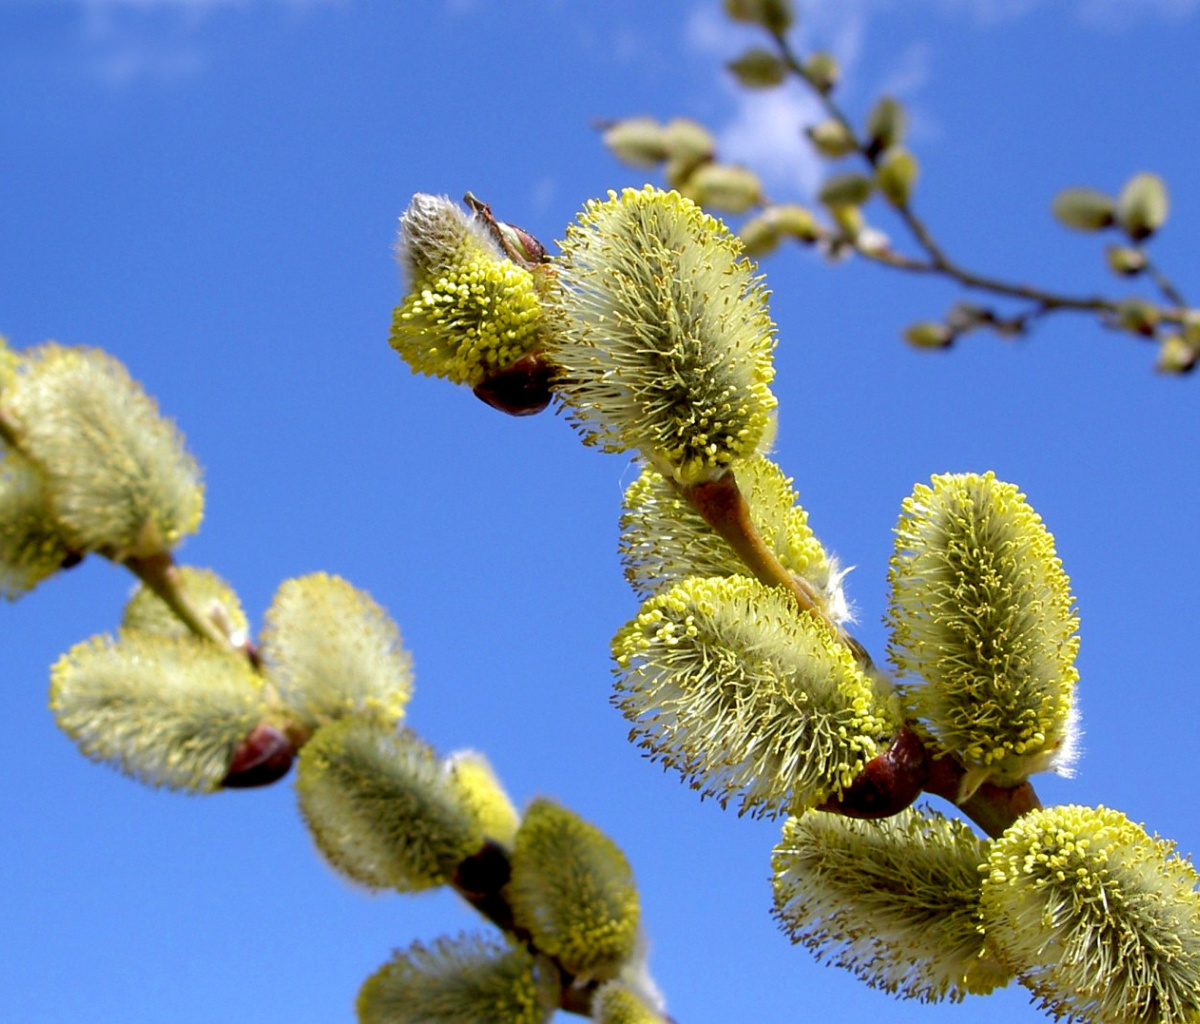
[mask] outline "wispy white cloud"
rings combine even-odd
[[[269,9],[292,12],[352,2],[348,0],[57,0],[60,7],[75,11],[73,57],[88,74],[106,84],[118,87],[138,80],[166,81],[193,76],[205,66],[203,27],[218,12]],[[45,0],[0,0],[9,3],[33,3]]]
[[[812,197],[828,170],[828,161],[816,155],[802,130],[826,117],[822,105],[812,92],[795,82],[770,90],[743,90],[727,82],[727,90],[732,111],[723,124],[713,125],[723,159],[751,165],[762,178],[769,194],[779,198]],[[810,4],[794,41],[801,52],[818,48],[830,50],[837,59],[850,91],[854,86],[871,8],[878,8],[890,0],[843,0]],[[761,45],[760,35],[731,26],[716,5],[706,3],[694,8],[685,30],[686,46],[708,58],[728,59],[749,45]],[[928,47],[911,46],[881,71],[872,83],[875,92],[910,98],[927,79]]]

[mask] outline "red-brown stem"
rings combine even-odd
[[[1031,783],[1026,781],[1014,787],[1004,787],[988,782],[983,783],[967,800],[957,804],[958,796],[966,770],[953,755],[939,753],[927,749],[928,777],[924,789],[957,805],[961,812],[971,819],[990,837],[997,838],[1026,812],[1039,809],[1042,805]]]
[[[765,543],[751,520],[748,506],[732,472],[727,472],[717,479],[689,485],[680,485],[679,489],[714,530],[727,541],[752,574],[763,583],[788,589],[802,609],[820,614],[819,606],[810,588],[787,571],[774,552]]]

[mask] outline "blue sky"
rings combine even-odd
[[[180,557],[219,570],[258,619],[281,580],[320,569],[368,589],[398,620],[417,669],[409,722],[441,750],[484,749],[517,801],[550,794],[602,827],[626,850],[640,881],[653,970],[680,1024],[788,1020],[813,1011],[850,1019],[977,1021],[1040,1020],[1021,987],[955,1007],[900,1003],[790,947],[769,919],[768,860],[779,826],[724,813],[639,756],[609,700],[608,638],[636,609],[615,555],[621,489],[635,473],[626,461],[584,450],[561,415],[510,421],[445,383],[412,376],[385,344],[400,284],[390,253],[397,217],[413,192],[477,193],[503,217],[553,241],[587,198],[646,180],[602,151],[592,121],[636,114],[696,116],[715,127],[728,154],[762,166],[772,197],[805,200],[821,169],[795,140],[810,103],[800,94],[740,96],[719,72],[748,37],[722,27],[715,3],[553,0],[374,3],[363,0],[0,0],[0,330],[18,347],[47,340],[103,347],[122,359],[181,427],[206,472],[207,518]],[[949,286],[793,251],[764,261],[778,326],[779,462],[795,479],[816,531],[847,565],[863,643],[882,658],[886,563],[901,499],[935,472],[990,469],[1021,486],[1054,533],[1080,608],[1084,753],[1077,778],[1040,784],[1044,801],[1112,805],[1194,852],[1200,845],[1192,774],[1200,690],[1195,683],[1199,380],[1156,377],[1153,348],[1079,318],[1052,318],[1018,344],[975,335],[949,354],[914,354],[898,338],[905,323],[941,314],[960,294]],[[13,1024],[250,1020],[350,1022],[357,986],[399,946],[477,926],[449,895],[367,897],[324,867],[298,820],[290,785],[200,799],[149,791],[80,757],[46,710],[47,667],[72,643],[115,626],[130,579],[92,560],[1,610],[0,655],[10,698],[4,745],[0,1018]],[[1172,217],[1152,251],[1193,303],[1200,302],[1200,154],[1191,132],[1200,119],[1200,13],[1192,0],[833,0],[808,5],[800,43],[837,49],[847,68],[844,103],[860,116],[882,89],[908,102],[923,172],[917,204],[946,247],[974,269],[1084,293],[1137,291],[1105,275],[1100,243],[1056,227],[1047,210],[1056,190],[1081,183],[1113,191],[1134,171],[1158,170],[1172,189]]]

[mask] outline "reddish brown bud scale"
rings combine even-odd
[[[280,730],[273,726],[261,724],[254,728],[235,750],[226,775],[221,784],[222,788],[252,788],[272,784],[288,773],[295,753],[291,740]]]
[[[893,816],[911,805],[922,791],[928,775],[924,747],[919,737],[909,727],[903,727],[886,750],[872,759],[849,787],[842,791],[840,797],[832,797],[820,805],[819,809],[839,813],[845,816],[863,819],[873,819]]]
[[[495,409],[513,416],[533,415],[544,410],[553,396],[552,382],[554,374],[553,366],[537,353],[528,353],[503,370],[499,371],[475,386],[474,393],[479,399]]]

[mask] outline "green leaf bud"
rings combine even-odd
[[[475,751],[463,750],[449,756],[446,764],[452,784],[457,788],[463,801],[471,810],[485,837],[508,847],[512,845],[519,823],[519,815],[485,756]]]
[[[1114,223],[1115,203],[1110,197],[1094,189],[1086,188],[1068,188],[1058,193],[1052,203],[1052,211],[1056,219],[1064,226],[1078,231],[1093,232],[1110,226]]]
[[[1106,249],[1106,257],[1109,268],[1116,275],[1126,277],[1136,276],[1144,271],[1147,264],[1147,257],[1144,251],[1137,247],[1121,245],[1108,245]]]
[[[762,192],[760,179],[754,172],[739,166],[710,162],[700,165],[688,178],[685,188],[681,190],[687,197],[702,207],[734,213],[743,213],[760,201]]]
[[[824,619],[799,609],[790,593],[746,577],[689,578],[645,601],[639,614],[616,634],[612,648],[618,666],[617,705],[632,725],[631,736],[657,759],[680,772],[692,788],[725,804],[736,797],[740,813],[775,814],[814,806],[849,785],[900,726],[895,708],[877,696],[876,686]]]
[[[805,133],[816,149],[822,156],[834,159],[840,158],[857,150],[857,142],[852,132],[843,121],[837,118],[829,118],[805,129]]]
[[[777,249],[780,239],[780,232],[774,219],[768,213],[750,219],[743,223],[738,233],[746,255],[756,257],[769,254]]]
[[[766,293],[734,236],[718,221],[681,196],[648,188],[611,194],[608,202],[590,202],[566,236],[560,261],[565,325],[553,339],[551,357],[564,370],[561,391],[586,442],[610,451],[634,449],[682,483],[709,479],[758,450],[771,430],[776,400],[768,388],[773,376],[774,327],[767,312]]]
[[[1156,363],[1156,369],[1163,373],[1174,374],[1188,373],[1194,369],[1200,354],[1195,346],[1187,341],[1184,336],[1172,333],[1162,338]]]
[[[204,506],[198,466],[185,449],[182,436],[116,359],[100,351],[47,345],[27,355],[5,393],[6,404],[18,426],[17,444],[42,473],[49,502],[67,544],[77,552],[97,550],[117,559],[165,554],[198,528]]]
[[[1117,308],[1116,323],[1119,328],[1145,337],[1153,337],[1161,320],[1161,313],[1157,307],[1144,299],[1130,298],[1120,302]]]
[[[1014,485],[999,481],[992,473],[933,476],[930,486],[918,485],[903,504],[889,575],[891,590],[888,620],[893,630],[888,652],[903,676],[924,678],[907,688],[906,699],[924,729],[944,750],[956,752],[969,769],[964,799],[985,780],[1013,786],[1037,771],[1054,770],[1067,775],[1076,747],[1076,716],[1073,708],[1078,625],[1068,580],[1055,553],[1053,537]]]
[[[604,130],[602,138],[604,143],[615,157],[623,163],[636,167],[653,168],[665,161],[670,155],[663,126],[651,117],[636,117],[613,123]]]
[[[368,888],[414,892],[446,884],[461,861],[479,851],[486,841],[481,824],[445,766],[437,760],[429,746],[413,734],[369,718],[350,717],[321,726],[302,750],[297,785],[301,811],[320,851],[335,869]]]
[[[876,166],[876,181],[884,197],[894,206],[902,207],[908,204],[919,173],[919,168],[916,158],[907,150],[899,146],[893,146],[883,152]]]
[[[1144,172],[1135,175],[1125,184],[1117,198],[1115,215],[1117,223],[1133,241],[1143,241],[1155,233],[1165,222],[1169,208],[1168,194],[1162,178],[1155,174]]]
[[[301,724],[310,727],[348,715],[370,715],[391,726],[401,719],[412,692],[412,660],[402,646],[399,630],[387,613],[364,591],[358,590],[339,577],[319,573],[283,582],[267,612],[261,650],[268,677],[283,703]]]
[[[794,15],[791,0],[724,0],[724,7],[727,15],[731,20],[760,25],[773,33],[780,34],[790,28],[794,20]]]
[[[828,52],[818,51],[809,55],[802,63],[802,71],[806,79],[822,94],[829,94],[836,86],[841,77],[840,67],[835,57]]]
[[[414,371],[475,386],[494,372],[509,366],[540,343],[547,324],[534,272],[508,258],[478,217],[471,217],[447,198],[417,193],[402,217],[396,255],[408,278],[409,293],[394,311],[389,342]]]
[[[906,342],[914,348],[921,350],[943,349],[951,346],[955,338],[954,332],[945,324],[937,321],[921,321],[909,325],[905,330],[904,335]]]
[[[240,646],[248,637],[248,623],[239,598],[230,585],[210,569],[181,565],[178,569],[179,585],[196,607],[210,620],[218,624],[222,632],[229,637],[233,646]],[[155,592],[143,584],[139,586],[125,607],[121,627],[165,636],[184,637],[192,635],[190,630]]]
[[[200,792],[217,790],[226,775],[236,748],[267,714],[260,679],[245,658],[194,637],[172,637],[126,629],[118,637],[98,636],[75,646],[57,661],[51,672],[50,704],[60,726],[89,758],[108,763],[128,775],[149,785]]]
[[[856,172],[843,172],[831,176],[823,182],[818,192],[818,198],[821,203],[829,207],[846,206],[860,206],[870,198],[874,187],[874,181],[866,175]]]
[[[672,157],[667,162],[663,170],[663,176],[667,185],[672,189],[682,192],[687,189],[691,175],[708,161],[685,158]]]
[[[867,152],[873,157],[903,142],[906,124],[906,115],[903,105],[893,97],[886,96],[879,99],[872,108],[868,116],[865,131]]]
[[[1189,309],[1184,311],[1182,317],[1182,325],[1183,336],[1189,345],[1200,348],[1200,310]]]
[[[626,491],[621,526],[620,548],[627,581],[643,598],[659,592],[690,576],[738,576],[747,574],[745,565],[729,546],[664,476],[648,466]],[[849,612],[836,559],[828,555],[810,530],[806,511],[798,505],[793,483],[769,458],[758,455],[739,463],[736,472],[737,483],[749,506],[751,522],[786,570],[810,583],[823,602],[823,611],[838,623],[848,620]]]
[[[813,243],[821,237],[822,231],[811,210],[803,206],[794,204],[781,204],[770,206],[769,215],[781,234],[806,243]]]
[[[748,50],[735,60],[728,62],[726,66],[733,74],[740,85],[749,88],[770,88],[778,85],[785,79],[786,67],[778,55],[770,50],[756,47]]]
[[[42,474],[18,452],[0,450],[0,596],[14,600],[55,573],[73,554],[60,534],[58,525],[48,511],[48,496]]]
[[[530,804],[518,830],[512,854],[512,877],[506,891],[518,926],[528,930],[537,949],[556,958],[569,973],[591,979],[611,979],[637,950],[639,935],[639,902],[631,868],[621,851],[604,833],[572,812],[543,798]]]
[[[593,997],[591,1011],[591,1018],[594,1024],[668,1024],[668,1019],[660,1014],[647,1000],[627,987],[619,981],[609,981],[600,986]]]
[[[1100,807],[1061,806],[1032,811],[1018,819],[991,847],[982,893],[983,925],[989,940],[1052,1015],[1109,1024],[1182,1024],[1200,1019],[1200,877],[1190,862],[1175,854],[1173,844],[1150,835],[1119,812]]]
[[[849,970],[873,987],[920,1001],[962,1000],[966,994],[985,994],[1005,984],[1011,976],[990,953],[980,927],[981,864],[985,859],[985,844],[963,823],[924,809],[910,809],[880,821],[860,821],[831,814],[809,813],[788,819],[773,856],[775,915],[794,943],[802,943],[821,960]]]
[[[859,237],[866,230],[865,221],[860,206],[853,204],[836,204],[829,207],[830,215],[842,234],[844,242],[852,243],[857,246]]]
[[[405,950],[397,951],[393,959],[364,982],[357,1000],[357,1020],[365,1024],[548,1024],[559,1000],[559,988],[550,971],[540,968],[528,950],[490,938],[462,934],[455,939],[441,937],[431,947],[416,941]]]
[[[668,122],[664,129],[663,141],[670,160],[690,162],[693,167],[698,163],[712,158],[716,150],[716,142],[710,131],[697,121],[685,118],[676,118]]]

